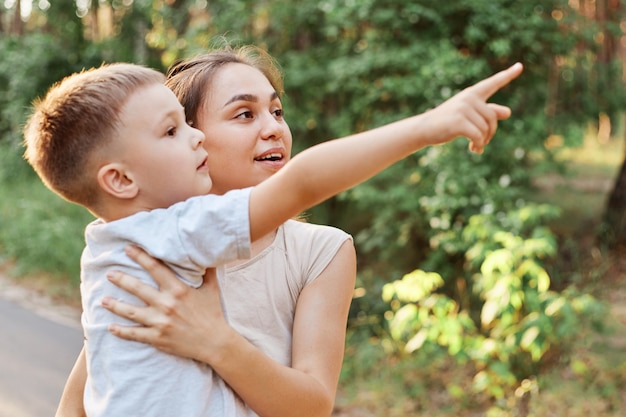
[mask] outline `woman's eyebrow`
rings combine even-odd
[[[229,100],[225,103],[224,107],[232,103],[237,101],[241,101],[258,102],[258,97],[254,95],[250,94],[239,94],[241,95],[236,95],[234,96]]]
[[[252,94],[240,94],[234,96],[224,104],[224,108],[225,107],[234,102],[239,101],[258,102],[259,100],[257,96]],[[270,96],[270,101],[273,101],[279,98],[278,93],[274,91]]]

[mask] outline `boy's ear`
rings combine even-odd
[[[139,191],[137,182],[134,181],[132,175],[128,172],[122,164],[116,162],[103,165],[98,171],[97,176],[98,184],[103,191],[114,197],[122,199],[130,199],[135,197]]]

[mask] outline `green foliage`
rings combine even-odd
[[[63,75],[67,69],[67,62],[60,63],[57,57],[61,55],[61,49],[57,47],[51,38],[35,35],[25,39],[10,37],[0,37],[0,48],[3,58],[0,63],[0,142],[16,144],[21,142],[21,128],[26,118],[26,110],[33,99],[44,91],[46,87]],[[35,56],[39,57],[43,54],[49,57],[48,62],[44,59],[24,59],[24,50],[28,50]],[[33,74],[40,74],[34,79]]]
[[[76,62],[71,61],[77,57],[65,53],[63,46],[52,38],[38,34],[21,37],[0,37],[0,48],[2,55],[0,62],[0,144],[2,151],[0,158],[0,181],[15,181],[21,178],[32,176],[32,170],[22,160],[22,127],[26,120],[31,103],[36,97],[44,93],[51,84],[67,74],[72,68],[76,68]],[[29,59],[24,59],[24,51],[29,51]]]
[[[34,99],[44,94],[51,85],[71,73],[100,64],[102,60],[99,49],[94,47],[70,53],[66,52],[75,48],[44,34],[35,33],[20,37],[0,37],[0,48],[2,55],[0,62],[0,143],[6,143],[18,146],[22,141],[22,127],[29,113],[30,105]],[[24,51],[28,51],[28,59],[25,59]]]
[[[94,218],[83,208],[63,200],[44,187],[38,179],[30,177],[8,182],[0,182],[0,216],[2,223],[0,230],[0,251],[4,256],[17,261],[17,274],[45,272],[60,279],[68,280],[77,286],[79,282],[80,258],[84,244],[83,232],[85,225]]]
[[[446,349],[449,355],[462,364],[471,362],[475,370],[473,389],[479,393],[486,392],[496,400],[505,400],[514,396],[515,391],[535,380],[541,369],[551,358],[548,352],[568,353],[568,346],[586,322],[600,322],[604,312],[601,304],[591,296],[578,293],[572,288],[560,294],[550,290],[550,277],[542,264],[556,252],[555,239],[541,223],[556,212],[553,207],[528,205],[500,216],[484,215],[473,216],[462,234],[462,241],[468,245],[463,280],[469,283],[468,290],[473,294],[472,302],[463,304],[440,292],[444,282],[440,274],[418,270],[405,275],[402,279],[385,285],[382,294],[392,309],[387,314],[390,338],[400,343],[401,350],[419,356],[421,349],[428,345]],[[499,401],[501,408],[508,402]]]

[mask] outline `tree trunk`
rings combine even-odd
[[[16,0],[15,7],[11,27],[11,33],[15,35],[21,36],[23,33],[23,28],[21,16],[21,0]]]
[[[612,249],[622,248],[626,247],[626,113],[623,114],[624,126],[624,155],[622,165],[606,204],[599,238],[601,246],[607,246]],[[612,41],[606,41],[604,45],[604,49],[610,49],[611,58],[616,57],[622,61],[622,83],[626,86],[626,48],[622,42]],[[619,1],[611,0],[604,3],[610,11],[610,15],[616,17],[621,16],[621,4]]]
[[[600,236],[600,245],[605,245],[613,249],[620,247],[626,247],[626,153],[625,151],[624,160],[611,192],[608,198],[605,210]],[[626,143],[626,132],[623,141]],[[626,114],[623,121],[626,123]]]
[[[100,42],[102,39],[100,26],[99,11],[99,1],[95,1],[91,3],[89,12],[91,20],[91,40],[94,42]]]

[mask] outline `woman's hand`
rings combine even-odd
[[[258,416],[289,417],[296,415],[302,417],[329,416],[332,410],[343,356],[346,323],[356,272],[356,254],[351,241],[346,241],[321,275],[301,293],[296,311],[293,334],[292,367],[282,365],[274,361],[233,330],[225,321],[221,306],[219,290],[214,272],[206,274],[201,288],[193,289],[182,283],[167,267],[138,248],[132,247],[127,250],[128,255],[148,271],[159,286],[158,290],[126,274],[111,273],[109,279],[115,284],[143,300],[147,305],[143,307],[134,306],[108,298],[102,304],[111,312],[136,322],[142,326],[111,326],[111,333],[125,339],[148,343],[165,352],[197,360],[209,364]]]
[[[226,335],[232,330],[226,322],[223,314],[218,285],[214,269],[209,269],[205,275],[203,285],[197,289],[192,288],[180,281],[170,269],[158,260],[153,258],[140,248],[130,245],[126,250],[128,256],[142,266],[153,278],[160,289],[154,288],[129,275],[116,271],[109,272],[107,276],[111,282],[142,300],[147,306],[136,306],[107,297],[103,298],[102,305],[110,311],[120,316],[138,323],[138,326],[111,325],[109,329],[112,334],[124,339],[150,344],[162,351],[179,356],[203,361],[208,363],[207,354],[214,347],[218,346],[222,336]]]

